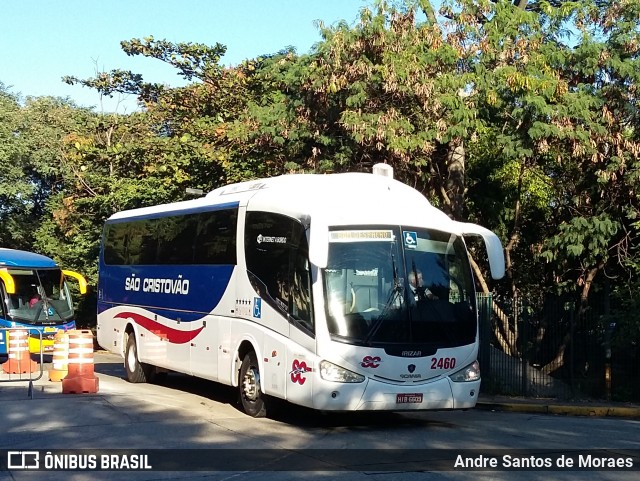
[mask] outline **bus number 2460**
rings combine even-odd
[[[443,357],[445,358],[432,358],[431,369],[451,369],[455,368],[456,362],[456,358]]]

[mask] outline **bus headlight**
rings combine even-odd
[[[348,370],[334,364],[325,360],[320,362],[320,374],[323,380],[345,383],[359,383],[364,381],[366,377]]]
[[[480,380],[480,367],[477,360],[471,364],[453,374],[448,377],[454,382],[470,382]]]

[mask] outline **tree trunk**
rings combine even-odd
[[[446,186],[447,196],[451,203],[451,213],[454,219],[460,221],[464,221],[464,205],[465,183],[465,151],[462,139],[458,139],[450,142],[448,146],[447,161],[447,175]]]
[[[508,316],[506,314],[494,301],[492,304],[492,310],[494,314],[499,321],[493,329],[496,339],[501,346],[504,352],[512,356],[517,356],[517,349],[515,336],[511,333]],[[480,267],[470,255],[470,262],[476,278],[484,294],[489,294],[489,289]]]
[[[588,306],[588,299],[590,288],[596,275],[604,267],[604,263],[602,260],[599,264],[588,271],[584,282],[580,298],[580,305],[577,313],[571,323],[573,323],[577,320],[581,319]],[[556,354],[553,360],[544,366],[541,371],[546,374],[547,374],[563,366],[565,362],[564,355],[567,348],[573,340],[573,327],[565,334]]]
[[[528,0],[514,0],[513,5],[523,10],[526,9],[527,3],[528,5]]]
[[[518,182],[516,200],[514,208],[514,213],[513,224],[509,240],[505,248],[505,270],[509,284],[512,297],[517,297],[518,292],[515,280],[513,277],[513,265],[511,253],[515,248],[519,240],[521,205],[520,199],[522,194],[523,178],[525,170],[525,166],[523,162],[520,167],[520,172],[518,178]]]

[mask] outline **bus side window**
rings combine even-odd
[[[156,232],[157,238],[157,253],[155,261],[157,264],[168,265],[188,265],[194,263],[194,239],[196,239],[198,220],[197,215],[193,214],[180,217],[173,216],[157,219],[158,228]]]
[[[292,299],[291,306],[291,313],[294,318],[303,322],[309,329],[313,330],[313,320],[311,314],[311,297],[309,264],[307,258],[297,254],[294,259],[293,274],[293,278],[291,286]]]
[[[256,289],[262,284],[268,292],[261,294],[267,303],[292,319],[301,323],[307,329],[313,332],[313,319],[311,306],[310,289],[311,285],[308,258],[308,249],[305,230],[299,221],[280,214],[261,212],[248,212],[246,217],[245,244],[246,263],[250,279],[257,278],[260,282],[253,284]]]
[[[106,264],[115,265],[122,265],[125,261],[124,254],[126,250],[127,238],[127,225],[122,223],[106,224],[104,235],[104,246],[103,259]]]
[[[289,251],[286,240],[290,234],[287,230],[288,224],[283,224],[282,216],[270,213],[254,212],[248,212],[246,216],[245,243],[246,266],[254,287],[261,297],[274,308],[286,314],[289,306]]]
[[[237,210],[233,210],[222,210],[203,213],[199,214],[199,221],[195,246],[195,264],[236,264],[236,234]]]

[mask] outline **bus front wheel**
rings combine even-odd
[[[255,417],[262,417],[266,416],[266,405],[263,393],[260,388],[260,373],[256,355],[252,350],[244,356],[240,370],[239,385],[239,396],[244,412],[250,416]]]
[[[128,381],[134,383],[140,383],[151,382],[154,371],[154,367],[147,364],[141,363],[139,362],[137,352],[137,347],[134,333],[130,333],[127,342],[125,356],[125,365]]]

